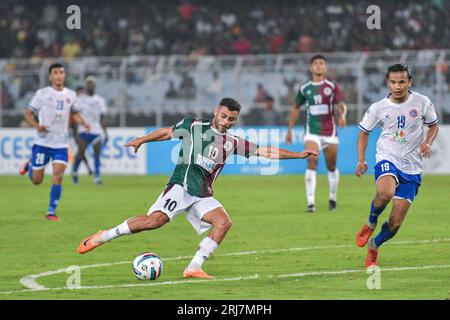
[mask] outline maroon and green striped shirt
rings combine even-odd
[[[173,136],[183,140],[180,150],[177,164],[169,180],[168,184],[177,184],[182,186],[186,191],[192,195],[200,197],[207,197],[213,195],[212,185],[223,168],[228,157],[232,154],[236,154],[248,157],[254,153],[258,147],[257,145],[237,136],[227,133],[223,134],[217,130],[211,127],[211,121],[207,120],[200,120],[189,117],[182,120],[173,127]]]
[[[304,83],[300,88],[295,100],[297,106],[299,109],[301,105],[305,104],[307,109],[306,134],[313,134],[323,136],[335,136],[337,135],[334,104],[339,103],[344,101],[344,93],[336,82],[326,79],[317,83],[310,81]]]

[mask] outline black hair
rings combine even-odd
[[[236,100],[232,98],[223,98],[218,105],[227,107],[230,111],[240,111],[241,107],[240,103]]]
[[[320,59],[324,60],[325,62],[326,60],[325,56],[324,56],[320,54],[317,54],[313,56],[310,60],[310,64],[312,64],[315,60]]]
[[[391,72],[407,72],[408,79],[411,80],[412,78],[411,70],[410,69],[408,65],[404,64],[396,64],[389,66],[386,73],[386,79],[388,79]]]
[[[50,65],[48,72],[50,75],[52,71],[52,70],[56,68],[64,68],[64,66],[60,63],[52,63],[54,64]]]

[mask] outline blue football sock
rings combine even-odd
[[[374,206],[374,202],[372,199],[370,213],[368,220],[370,226],[376,226],[378,219],[379,215],[383,212],[386,207],[386,205],[380,208],[378,208]]]
[[[73,173],[77,173],[79,166],[81,162],[81,158],[75,157],[75,159],[72,170],[73,170]]]
[[[30,180],[31,182],[32,180],[32,175],[33,169],[31,163],[32,162],[28,163],[28,176]]]
[[[59,202],[61,196],[62,190],[62,186],[53,184],[51,188],[50,197],[50,201],[48,209],[48,212],[54,214],[57,206]]]
[[[100,157],[95,157],[94,162],[94,170],[95,178],[99,178],[100,176]]]
[[[390,231],[388,227],[388,221],[384,222],[380,231],[375,237],[374,239],[374,243],[377,248],[382,244],[387,241],[393,237],[394,237],[397,232]]]

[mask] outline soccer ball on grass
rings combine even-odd
[[[163,265],[162,261],[158,255],[154,253],[147,252],[139,255],[135,258],[132,264],[132,269],[135,276],[140,280],[156,280],[161,274],[163,270]]]

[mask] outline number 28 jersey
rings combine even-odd
[[[223,168],[228,157],[232,154],[236,154],[248,157],[254,153],[258,147],[257,145],[237,136],[227,133],[223,134],[217,130],[211,127],[211,122],[208,120],[200,120],[189,117],[182,120],[173,127],[173,137],[182,139],[182,142],[177,164],[172,175],[169,180],[168,184],[177,184],[182,186],[186,191],[192,195],[200,197],[208,197],[213,195],[212,185]]]
[[[69,136],[68,130],[70,113],[79,111],[78,110],[75,105],[76,93],[68,88],[58,91],[50,86],[37,90],[30,102],[28,107],[36,113],[37,112],[39,124],[47,127],[47,131],[39,133],[35,141],[35,144],[51,148],[68,148]]]
[[[410,95],[406,101],[402,103],[395,103],[390,100],[389,96],[371,105],[366,112],[359,124],[359,128],[367,133],[371,132],[378,124],[381,128],[381,134],[377,142],[376,153],[376,162],[383,160],[391,161],[398,169],[408,174],[419,174],[423,171],[422,159],[420,152],[420,146],[424,140],[426,132],[424,125],[432,125],[438,123],[438,118],[434,106],[429,98],[416,92],[410,91]]]

